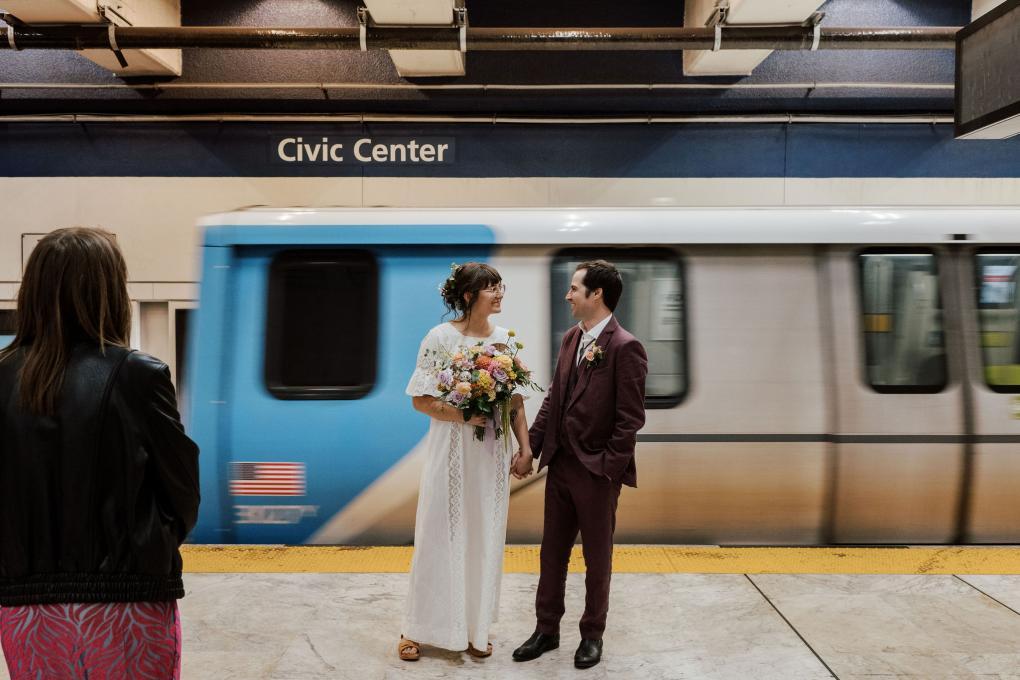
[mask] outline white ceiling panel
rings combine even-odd
[[[27,23],[97,23],[100,19],[96,0],[0,0],[0,8]]]
[[[374,21],[379,24],[397,24],[412,25],[416,24],[431,25],[449,25],[453,20],[454,0],[364,0]]]
[[[454,23],[455,0],[365,0],[365,4],[374,23],[380,25],[426,25],[449,26]],[[399,75],[405,77],[459,76],[465,74],[465,58],[463,53],[455,50],[388,50]]]
[[[822,3],[818,0],[731,0],[727,19],[727,23],[734,24],[753,24],[794,23],[803,21],[819,8]]]
[[[804,22],[823,4],[822,0],[730,0],[726,21],[727,25],[756,24],[787,24]],[[694,76],[749,75],[771,54],[771,50],[724,50],[716,51],[686,50],[683,55],[685,75]],[[685,25],[689,27],[703,26],[717,9],[718,0],[688,0],[685,4]]]
[[[1006,0],[973,0],[972,5],[972,20],[976,19],[1004,2]]]
[[[0,7],[27,23],[70,23],[93,24],[111,19],[117,25],[126,25],[152,27],[181,25],[180,0],[19,0],[18,0],[0,0]],[[182,74],[182,50],[159,49],[155,50],[124,50],[123,55],[128,64],[125,69],[111,50],[82,50],[81,55],[120,76],[178,76]],[[100,11],[100,7],[110,10],[105,16]]]
[[[452,76],[465,74],[465,63],[464,54],[458,51],[446,50],[388,50],[400,76],[407,77]]]

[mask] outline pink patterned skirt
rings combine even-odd
[[[0,607],[0,637],[11,680],[61,679],[118,680],[179,680],[181,656],[181,624],[176,602],[137,602],[133,603],[77,603]]]

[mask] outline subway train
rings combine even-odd
[[[547,384],[559,341],[573,322],[563,297],[577,262],[600,256],[617,263],[626,284],[616,315],[648,349],[647,419],[637,445],[638,487],[622,492],[616,532],[617,542],[750,545],[1012,543],[1020,539],[1020,371],[1020,210],[975,208],[717,209],[255,209],[204,217],[199,306],[189,326],[180,393],[189,429],[201,447],[203,505],[193,541],[204,543],[410,544],[427,418],[413,410],[404,392],[422,336],[445,316],[437,289],[454,261],[484,260],[499,269],[508,288],[498,324],[515,330],[539,382]],[[508,541],[528,543],[540,540],[544,475],[512,482]],[[530,421],[542,401],[540,392],[526,402]]]

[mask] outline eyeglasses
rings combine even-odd
[[[500,294],[505,294],[506,290],[506,285],[501,283],[501,284],[494,285],[483,289],[483,292],[489,293],[495,295]]]

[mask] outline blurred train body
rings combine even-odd
[[[444,315],[437,288],[452,261],[487,260],[501,272],[509,288],[498,324],[514,329],[527,346],[522,355],[546,384],[561,334],[573,323],[562,297],[575,263],[596,256],[614,260],[624,271],[626,290],[617,315],[649,350],[648,411],[637,449],[638,488],[624,490],[618,515],[617,542],[757,544],[1015,542],[1019,540],[1020,342],[1017,282],[1020,259],[1020,209],[616,209],[436,209],[253,209],[204,218],[200,304],[191,324],[182,397],[191,432],[202,447],[203,507],[195,542],[410,544],[426,418],[412,410],[404,391],[422,335]],[[509,541],[534,542],[542,535],[542,476],[512,485]],[[528,400],[529,420],[538,411],[541,393]]]

